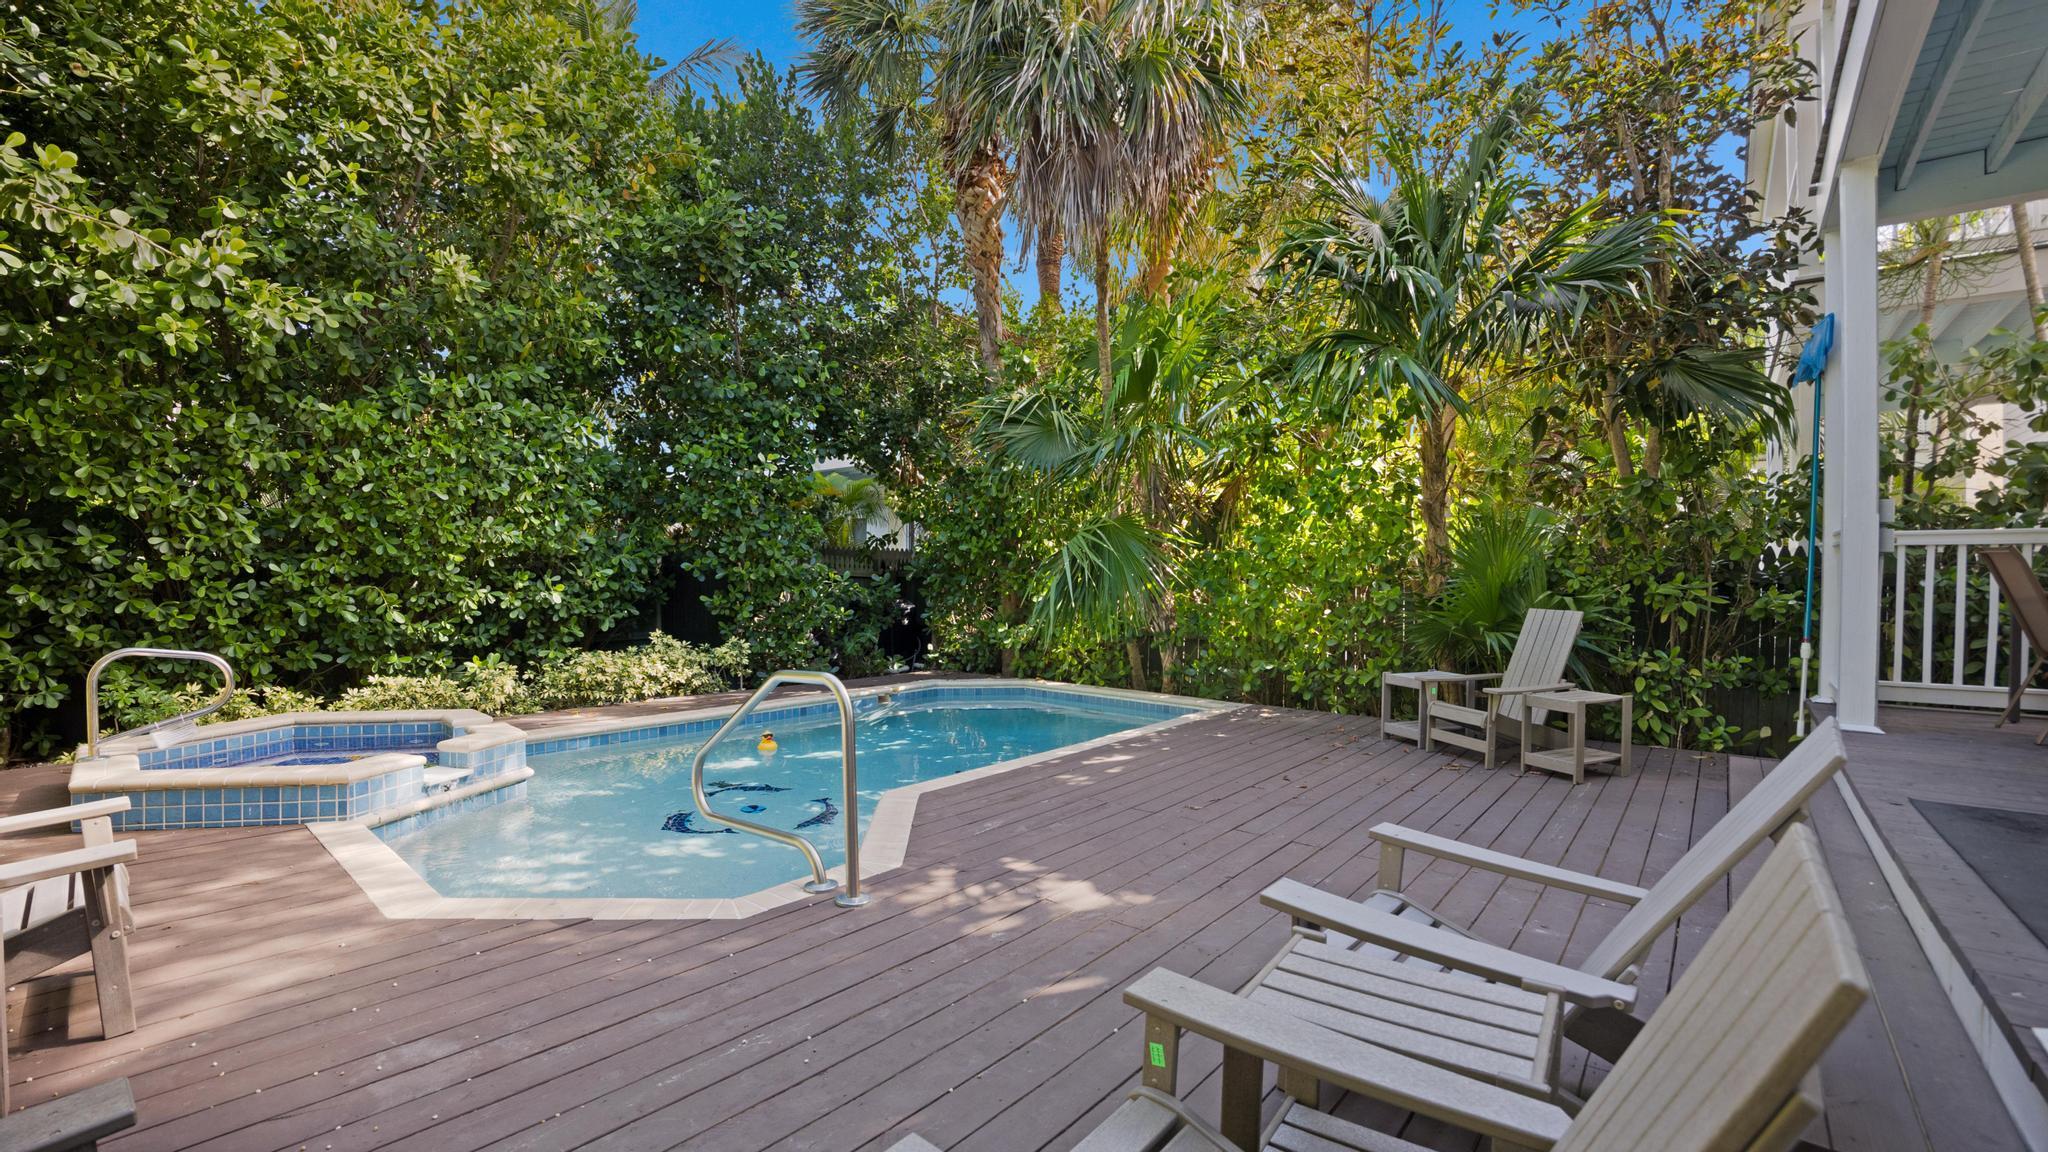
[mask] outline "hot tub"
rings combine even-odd
[[[132,809],[114,818],[121,830],[301,824],[405,815],[456,802],[513,799],[528,777],[525,733],[474,710],[289,713],[191,728],[176,734],[159,733],[118,736],[101,742],[99,757],[76,761],[69,784],[73,804],[116,796],[128,796]]]

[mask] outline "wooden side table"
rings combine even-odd
[[[1565,749],[1537,750],[1531,746],[1531,729],[1536,726],[1525,722],[1521,727],[1522,742],[1520,776],[1533,767],[1571,776],[1575,785],[1584,783],[1586,766],[1610,763],[1618,764],[1619,774],[1627,774],[1632,768],[1632,694],[1611,694],[1582,689],[1572,689],[1531,694],[1526,698],[1529,710],[1544,709],[1564,713],[1569,719],[1569,739]],[[1619,752],[1586,749],[1586,711],[1588,707],[1617,704],[1621,713],[1621,740]]]
[[[1485,678],[1440,671],[1383,674],[1380,715],[1383,737],[1411,741],[1424,750],[1432,750],[1428,720],[1429,704],[1445,684],[1466,683]],[[1417,721],[1388,721],[1391,712],[1393,689],[1411,689],[1417,693]]]

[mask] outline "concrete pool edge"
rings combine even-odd
[[[392,919],[673,920],[740,919],[800,901],[831,898],[803,891],[800,878],[734,898],[536,897],[450,897],[441,895],[373,830],[382,820],[372,819],[305,825],[385,917]],[[1063,693],[1188,707],[1188,713],[1088,740],[884,791],[860,841],[863,884],[904,865],[919,798],[926,793],[984,779],[1057,758],[1081,753],[1238,710],[1248,705],[1133,690],[1074,685],[1040,680],[941,679],[921,682],[914,686],[887,685],[851,690],[854,697],[909,694],[916,689],[1026,687]],[[661,726],[731,714],[733,705],[575,725],[572,736]],[[844,866],[829,871],[844,883]]]

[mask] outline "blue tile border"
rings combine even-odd
[[[966,702],[985,704],[1048,703],[1149,722],[1171,719],[1202,710],[1196,705],[1101,695],[1078,689],[1057,689],[1031,684],[1008,683],[984,686],[943,685],[913,686],[887,693],[905,703]],[[712,733],[726,721],[724,715],[550,739],[529,740],[524,751],[528,758],[597,747],[683,739]],[[829,701],[765,708],[749,716],[747,728],[838,714],[837,703]],[[864,715],[884,706],[872,692],[855,698],[856,715]]]
[[[243,766],[304,753],[368,753],[394,751],[431,753],[439,743],[457,733],[451,723],[427,721],[385,722],[299,722],[253,732],[191,740],[163,749],[143,749],[136,754],[138,769],[150,771]]]

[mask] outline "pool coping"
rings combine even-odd
[[[535,897],[451,897],[441,895],[374,831],[380,817],[305,825],[388,919],[684,920],[739,919],[803,900],[831,899],[831,895],[804,892],[802,877],[734,898]],[[1055,758],[1084,752],[1239,710],[1247,705],[1166,694],[1029,679],[952,678],[848,689],[854,698],[954,687],[993,688],[1016,687],[1188,707],[1189,713],[1084,741],[884,791],[860,841],[862,886],[904,864],[919,797],[926,793],[995,776]],[[650,727],[731,715],[737,704],[566,725],[548,732],[548,740]],[[844,865],[827,870],[844,885]]]

